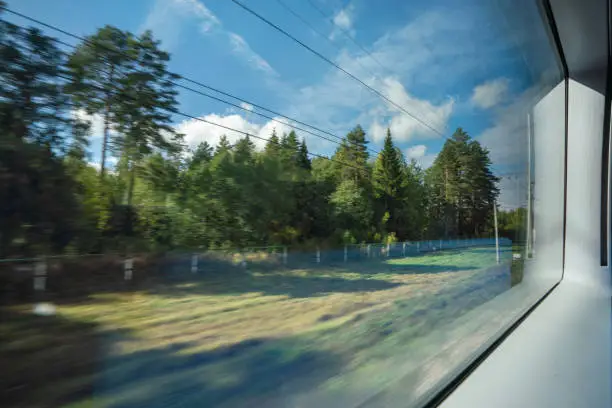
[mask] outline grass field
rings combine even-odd
[[[437,351],[424,341],[426,336],[510,287],[510,250],[504,251],[502,268],[496,267],[494,249],[474,248],[468,250],[433,253],[417,257],[346,264],[341,266],[312,269],[263,268],[255,264],[245,271],[168,280],[157,279],[125,292],[92,294],[86,300],[59,303],[56,317],[37,317],[30,314],[31,304],[0,308],[0,389],[4,394],[1,399],[8,406],[111,406],[115,407],[216,406],[285,406],[288,396],[312,392],[325,393],[339,389],[384,386],[384,376],[379,375],[381,367],[401,355],[408,355],[415,366]]]

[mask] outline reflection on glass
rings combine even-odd
[[[543,102],[563,78],[543,20],[534,2],[445,1],[378,4],[354,2],[340,8],[319,0],[254,3],[252,9],[302,41],[300,45],[232,2],[162,1],[130,2],[110,11],[107,2],[46,2],[9,0],[0,13],[0,291],[0,386],[6,406],[417,406],[427,401],[530,303],[513,297],[524,284],[526,259],[536,258],[536,229],[546,237],[548,225],[538,216],[538,189],[547,179],[535,159],[550,108]]]

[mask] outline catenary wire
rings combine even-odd
[[[345,139],[330,132],[275,111],[258,104],[254,103],[200,82],[172,72],[168,72],[177,77],[177,78],[212,91],[250,105],[254,107],[285,119],[310,128],[330,136],[338,140],[337,145]],[[125,53],[111,48],[99,43],[96,43],[84,37],[72,33],[53,25],[10,9],[0,5],[0,9],[29,21],[89,44],[99,46],[105,49],[118,54],[133,58]],[[74,48],[76,46],[64,42],[58,39],[52,39],[55,41],[66,46]],[[380,152],[371,148],[366,148],[377,155]],[[185,88],[186,86],[170,81],[174,85]],[[207,97],[213,97],[208,94],[197,92]],[[310,133],[316,136],[325,139],[323,136]],[[238,106],[240,109],[247,110],[244,107]],[[355,144],[354,142],[346,141],[351,144]],[[222,100],[223,103],[230,103]],[[286,124],[288,126],[293,127],[293,126]],[[195,92],[192,88],[190,90]]]
[[[334,140],[324,136],[315,133],[309,130],[294,125],[290,123],[279,120],[275,118],[256,111],[252,111],[244,107],[229,101],[222,99],[210,94],[188,87],[184,85],[170,81],[168,82],[178,87],[209,98],[226,104],[249,113],[252,113],[277,123],[285,125],[293,129],[303,132],[330,142],[340,146],[342,145],[342,139],[338,140]],[[58,39],[51,39],[56,43],[75,49],[78,47]],[[375,154],[379,154],[380,152],[374,149],[368,148],[367,149]],[[95,71],[96,69],[91,68]],[[133,72],[138,72],[137,70]]]
[[[231,131],[250,137],[267,142],[272,142],[270,139],[237,129],[205,119],[183,112],[177,109],[161,108],[163,110],[167,112],[181,116],[204,123],[208,124],[227,130]],[[367,172],[367,169],[361,168],[317,153],[307,152],[310,156],[328,160],[332,162],[361,171]],[[128,94],[122,94],[121,96],[134,100],[136,99]],[[70,80],[71,78],[58,75],[61,78],[65,80]],[[91,86],[99,90],[103,90],[103,88],[93,85]],[[280,146],[280,142],[275,142],[276,144]],[[73,105],[69,103],[68,105]]]
[[[234,3],[246,11],[282,34],[307,50],[316,56],[334,67],[362,85],[363,86],[379,97],[403,112],[415,120],[422,125],[440,136],[445,137],[443,133],[438,130],[413,114],[400,105],[395,102],[376,89],[369,85],[359,78],[325,56],[292,35],[280,27],[237,0],[230,0]]]
[[[327,36],[318,30],[304,18],[298,13],[294,10],[282,0],[276,0],[279,4],[291,14],[298,19],[315,33],[319,36],[323,38],[335,48],[338,52],[342,52],[342,48]],[[375,78],[378,76],[360,62],[359,59],[354,60],[367,72]]]
[[[334,20],[327,15],[322,9],[315,4],[313,0],[307,0],[311,7],[315,9],[322,17],[328,21],[334,26],[356,46],[367,55],[374,61],[382,68],[387,71],[392,72],[391,70],[386,67],[376,58],[364,47],[356,41],[350,33],[343,28],[336,24]]]

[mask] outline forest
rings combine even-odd
[[[43,33],[38,28],[17,26],[3,19],[0,25],[0,258],[40,254],[91,253],[227,248],[275,245],[331,247],[347,243],[384,242],[439,238],[490,237],[493,233],[493,210],[499,191],[487,149],[459,127],[446,142],[428,170],[405,158],[389,130],[379,153],[370,148],[364,129],[357,125],[342,137],[330,158],[310,151],[302,133],[269,134],[262,149],[255,148],[254,135],[244,134],[233,144],[224,136],[215,147],[205,142],[189,147],[176,129],[176,118],[182,116],[177,100],[181,76],[168,70],[170,58],[150,31],[138,35],[110,26],[103,27],[73,46]],[[513,239],[519,211],[499,215],[508,225],[499,230]],[[104,137],[96,156],[101,158],[99,166],[90,165],[92,137]],[[91,122],[84,117],[102,117],[103,135],[93,134]]]

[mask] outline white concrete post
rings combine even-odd
[[[406,247],[406,243],[404,242],[403,241],[402,248],[402,256],[405,257],[406,255],[406,250],[405,252]]]
[[[347,245],[345,245],[344,248],[344,262],[346,263],[348,258],[348,254]]]
[[[132,280],[133,274],[133,259],[131,258],[126,258],[124,262],[124,279],[127,280]]]
[[[390,255],[390,245],[388,242],[386,249],[386,256],[389,257]]]
[[[45,259],[43,258],[36,263],[34,270],[34,280],[33,285],[35,291],[45,291],[46,289],[47,269],[47,265]]]
[[[193,254],[191,260],[191,272],[192,274],[196,274],[198,271],[198,254]]]
[[[321,258],[320,250],[318,246],[317,248],[316,253],[316,260],[317,264],[320,264]]]
[[[371,254],[371,246],[369,243],[367,246],[367,257],[370,258]]]

